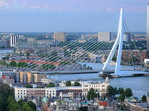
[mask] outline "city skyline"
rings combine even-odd
[[[121,7],[124,9],[125,19],[127,23],[130,30],[131,31],[135,32],[140,31],[146,32],[146,17],[147,1],[145,0],[111,0],[100,1],[98,0],[80,0],[82,1],[76,0],[44,0],[44,2],[40,0],[29,0],[31,1],[25,0],[0,0],[0,22],[0,32],[89,32],[112,31],[117,31],[117,24],[119,13],[119,11]]]

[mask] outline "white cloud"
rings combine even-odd
[[[24,0],[23,3],[23,5],[26,5],[27,3],[28,2]]]
[[[8,8],[8,3],[3,0],[0,0],[0,7],[3,7]]]

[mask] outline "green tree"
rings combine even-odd
[[[87,67],[86,63],[85,65],[84,63],[83,68],[86,69]]]
[[[88,91],[87,96],[88,100],[94,100],[97,96],[96,91],[92,88]]]
[[[7,64],[5,60],[0,60],[0,65],[6,65]]]
[[[63,62],[59,62],[64,65],[70,64],[70,62],[66,61],[61,61]]]
[[[5,111],[7,106],[6,101],[6,97],[2,94],[0,94],[0,111]]]
[[[125,99],[125,93],[124,93],[120,94],[120,96],[118,98],[118,100],[122,101],[123,103]]]
[[[120,94],[126,93],[125,92],[123,88],[119,88],[118,91],[119,95]]]
[[[116,61],[117,59],[117,57],[115,55],[112,59],[112,61]]]
[[[1,58],[4,60],[9,60],[9,56],[7,56],[5,57]]]
[[[71,81],[67,81],[66,84],[66,86],[71,86]]]
[[[24,62],[20,62],[16,65],[19,67],[27,67],[28,65],[28,64]]]
[[[9,111],[15,111],[21,109],[21,106],[16,102],[14,103],[10,106]]]
[[[88,111],[88,107],[86,106],[85,107],[81,107],[80,106],[79,111]]]
[[[79,82],[75,81],[74,84],[74,86],[81,86],[81,84]]]
[[[36,65],[35,63],[31,63],[27,66],[31,68],[35,68],[39,65]]]
[[[13,88],[9,88],[11,87],[6,84],[1,84],[0,82],[0,94],[2,94],[6,97],[8,97],[10,95],[14,96],[12,95],[14,95],[14,91]]]
[[[23,106],[24,102],[23,98],[22,100],[21,98],[18,102],[19,105],[22,106]]]
[[[55,87],[55,84],[54,83],[50,83],[45,87]]]
[[[118,91],[116,87],[113,88],[113,93],[114,95],[118,94]]]
[[[17,65],[17,63],[15,61],[11,61],[9,65],[13,67],[16,67]]]
[[[31,101],[29,101],[28,104],[33,110],[34,111],[36,111],[36,105]]]
[[[126,97],[130,97],[133,96],[132,90],[129,88],[128,87],[125,91],[125,93]]]
[[[28,59],[30,55],[30,53],[27,53],[26,56]]]
[[[28,84],[27,83],[26,88],[32,88],[34,87],[30,84]]]
[[[15,98],[11,95],[12,96],[8,96],[7,101],[10,105],[12,101],[12,103],[13,103],[17,102],[13,99]]]
[[[26,103],[24,103],[22,107],[23,110],[26,111],[33,111],[33,109]]]
[[[53,56],[58,56],[58,55],[57,51],[52,51],[51,54]]]
[[[143,102],[146,102],[147,100],[147,98],[144,94],[141,99],[142,99]]]
[[[91,68],[88,66],[87,69],[88,70]]]
[[[48,70],[52,70],[56,68],[53,64],[44,64],[40,67],[43,69]]]
[[[36,111],[36,106],[35,104],[31,102],[27,102],[22,99],[21,99],[17,102],[14,97],[14,93],[13,89],[6,84],[0,84],[0,111]]]
[[[114,94],[114,90],[112,86],[108,86],[107,90],[109,98],[110,96],[111,98]]]

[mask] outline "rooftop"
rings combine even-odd
[[[19,89],[20,88],[33,89],[39,89],[39,90],[43,89],[41,90],[46,89],[53,89],[56,88],[54,89],[59,90],[72,89],[81,89],[83,87],[79,86],[75,86],[65,87],[54,87],[42,88],[28,88],[20,86],[18,86],[14,87]]]
[[[135,103],[133,104],[143,109],[149,109],[149,103]]]

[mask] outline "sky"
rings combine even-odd
[[[135,32],[146,32],[146,10],[147,4],[149,0],[0,0],[0,32],[89,32],[112,31],[117,31],[117,27],[118,23],[120,8],[123,8],[124,12],[124,19],[130,31]]]

